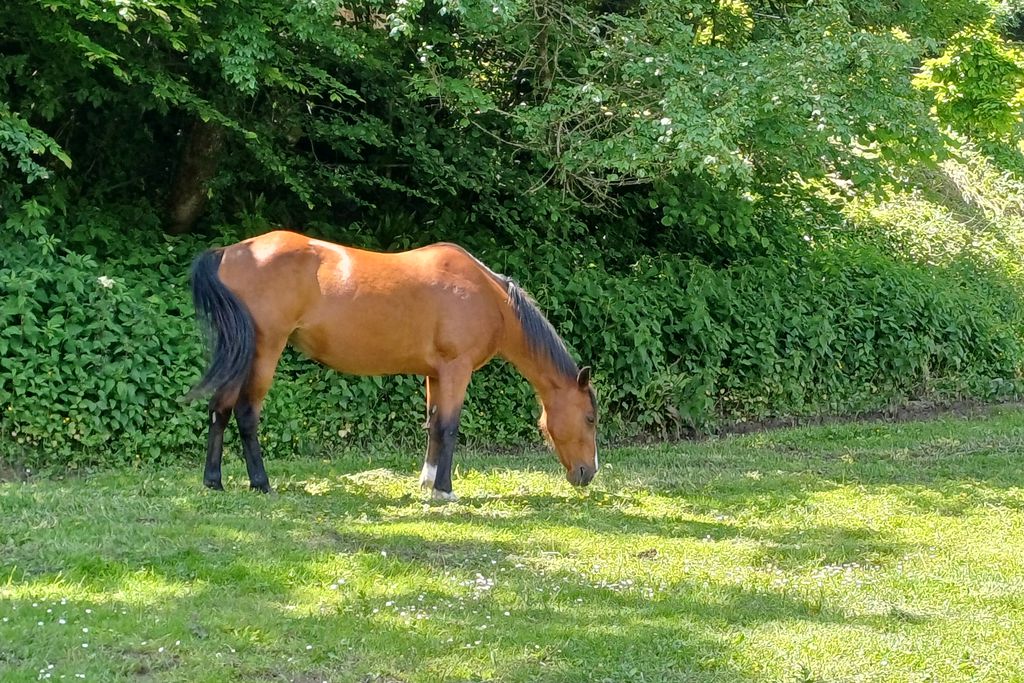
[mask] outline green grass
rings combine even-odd
[[[96,473],[87,477],[0,484],[0,680],[185,681],[352,681],[385,683],[430,681],[1024,681],[1024,490],[1021,486],[1024,411],[1004,409],[980,416],[895,425],[868,424],[788,430],[686,445],[609,450],[596,484],[582,495],[565,484],[554,457],[541,451],[505,457],[459,452],[458,504],[426,504],[417,492],[418,454],[349,453],[331,461],[269,460],[277,496],[250,494],[237,457],[226,464],[226,493],[204,491],[198,459],[194,467]]]

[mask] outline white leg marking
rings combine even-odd
[[[453,493],[440,491],[436,489],[432,489],[432,498],[433,500],[450,502],[457,501],[458,497]]]
[[[425,462],[421,471],[420,484],[422,488],[433,488],[433,485],[436,478],[437,466]]]

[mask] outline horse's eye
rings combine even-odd
[[[594,424],[595,422],[595,416],[591,415],[586,415],[586,419],[589,424]]]

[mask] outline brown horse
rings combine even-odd
[[[252,489],[270,491],[257,436],[260,407],[270,387],[280,355],[287,343],[337,371],[357,375],[417,374],[426,377],[428,446],[420,482],[438,499],[452,499],[451,472],[461,410],[471,374],[497,354],[510,361],[535,388],[542,406],[540,427],[560,459],[572,484],[586,486],[597,472],[596,403],[588,367],[579,369],[556,332],[526,293],[512,279],[496,274],[459,246],[441,243],[401,253],[386,254],[346,247],[288,232],[273,232],[223,248],[206,251],[197,257],[192,268],[192,291],[198,318],[207,332],[213,355],[207,371],[188,396],[212,393],[204,484],[222,490],[221,461],[224,430],[233,410],[236,417]]]

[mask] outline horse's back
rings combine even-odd
[[[504,323],[493,281],[479,268],[474,258],[456,245],[438,244],[398,253],[381,253],[343,247],[317,245],[326,252],[318,275],[322,294],[318,304],[302,322],[296,341],[316,358],[340,370],[356,374],[388,374],[409,373],[433,376],[441,365],[458,359],[477,367],[493,355]]]
[[[265,328],[269,334],[290,336],[294,344],[312,357],[343,372],[355,374],[434,374],[441,364],[458,361],[478,366],[494,355],[504,323],[499,286],[492,272],[459,246],[444,242],[399,253],[382,253],[348,247],[287,232],[273,232],[226,248],[221,277],[249,305],[258,328]]]

